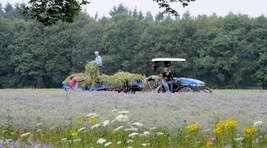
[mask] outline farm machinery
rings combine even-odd
[[[208,87],[206,85],[204,81],[203,83],[203,81],[191,78],[182,77],[176,78],[178,77],[174,77],[173,93],[174,92],[201,92],[210,93],[213,91]],[[172,64],[172,62],[182,62],[186,61],[186,59],[178,58],[155,58],[151,60],[154,62],[154,63],[152,67],[155,71],[157,71],[158,65],[159,63],[163,62],[165,67],[170,67]],[[155,79],[154,80],[152,76],[152,79],[148,79],[148,83],[149,87],[147,85],[144,89],[144,91],[148,91],[152,89],[151,88],[150,86],[153,86]],[[159,91],[162,92],[166,92],[166,91],[163,86]]]
[[[79,84],[77,88],[84,91],[115,91],[129,93],[142,92],[152,91],[155,81],[153,78],[138,74],[133,74],[126,72],[119,72],[111,76],[105,75],[99,76],[97,65],[91,64],[87,64],[85,68],[85,73],[73,74],[79,79],[86,79],[86,81]],[[212,93],[211,89],[206,86],[204,82],[196,79],[181,77],[174,77],[175,83],[173,86],[173,92],[201,92]],[[171,67],[172,62],[179,61],[186,61],[185,59],[177,58],[156,58],[151,60],[154,62],[152,68],[156,71],[159,63],[163,62],[165,67]],[[66,91],[69,90],[69,76],[62,83],[63,87]],[[162,86],[159,92],[167,92]]]

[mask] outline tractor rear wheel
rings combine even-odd
[[[194,92],[192,91],[194,90],[189,87],[184,87],[180,89],[176,92]]]

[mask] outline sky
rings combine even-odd
[[[257,17],[261,15],[267,16],[267,10],[265,6],[267,6],[267,0],[197,0],[194,2],[190,2],[188,7],[183,7],[181,3],[177,2],[177,3],[170,5],[181,15],[188,10],[192,16],[196,16],[205,14],[207,15],[211,15],[215,13],[219,16],[225,16],[231,12],[235,14],[245,14],[251,17]],[[104,15],[109,17],[109,11],[112,10],[113,6],[118,6],[121,2],[125,6],[132,10],[136,8],[143,11],[144,16],[146,12],[149,11],[155,16],[159,11],[163,11],[163,9],[159,9],[158,4],[152,0],[89,0],[91,3],[83,7],[85,11],[93,17],[98,11],[98,16],[100,17]],[[27,3],[29,0],[1,0],[2,5],[5,6],[7,2],[14,4],[17,2],[23,2]]]

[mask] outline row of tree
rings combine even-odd
[[[63,80],[72,73],[78,73],[83,72],[86,62],[94,59],[93,51],[98,50],[103,60],[103,73],[111,75],[119,71],[124,71],[149,75],[155,74],[152,68],[152,58],[160,57],[185,58],[187,62],[181,62],[173,63],[171,69],[172,73],[178,77],[182,76],[186,77],[191,76],[205,81],[207,85],[213,88],[242,88],[264,84],[267,80],[267,18],[263,16],[252,18],[246,15],[229,13],[226,17],[220,17],[215,14],[208,16],[204,15],[193,17],[188,11],[180,17],[172,17],[161,12],[158,13],[154,18],[149,11],[144,16],[142,12],[135,9],[131,11],[126,7],[121,4],[110,11],[110,17],[98,17],[97,14],[93,17],[84,12],[75,18],[74,22],[69,24],[60,22],[52,26],[48,27],[34,21],[29,21],[27,17],[19,15],[19,10],[24,4],[6,5],[4,9],[0,3],[0,88],[15,88],[31,86],[42,87],[60,87]],[[160,67],[161,72],[163,67]]]

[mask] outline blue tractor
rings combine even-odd
[[[203,83],[203,81],[191,78],[179,77],[180,78],[174,77],[175,80],[177,80],[174,85],[173,90],[175,92],[201,92],[210,93],[213,91],[208,87],[206,85],[204,81]],[[170,67],[172,63],[172,62],[179,61],[177,62],[186,61],[186,59],[178,58],[155,58],[151,60],[154,62],[154,63],[152,67],[156,72],[157,70],[158,64],[161,62],[163,62],[165,67]],[[145,91],[151,90],[154,82],[154,79],[148,79],[148,85],[144,88],[144,92]],[[163,86],[160,91],[160,92],[164,92],[166,91]]]

